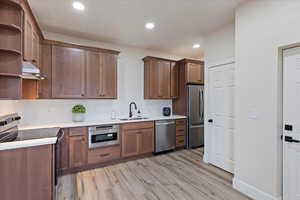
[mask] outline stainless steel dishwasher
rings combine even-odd
[[[155,153],[157,153],[161,152],[175,149],[175,143],[176,137],[175,139],[176,133],[175,120],[164,120],[160,121],[156,121],[155,124]]]

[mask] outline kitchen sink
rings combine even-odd
[[[137,117],[133,118],[122,118],[119,120],[124,121],[138,120],[143,120],[148,119],[150,118],[142,117]]]

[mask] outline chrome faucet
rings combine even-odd
[[[137,106],[135,102],[131,102],[129,106],[129,118],[133,117],[132,110],[132,105],[134,105],[135,110],[137,110]]]

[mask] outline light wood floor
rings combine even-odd
[[[249,200],[251,199],[232,189],[232,175],[210,165],[205,164],[202,160],[203,156],[203,149],[196,149],[194,150],[184,150],[129,162],[119,164],[66,176],[60,178],[57,188],[57,200],[137,200],[229,200]]]

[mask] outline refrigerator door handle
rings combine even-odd
[[[202,113],[201,117],[202,123],[204,120],[204,92],[202,88],[201,90],[201,95],[202,93],[201,97],[202,95],[201,106]]]
[[[201,102],[202,97],[201,94],[202,96],[201,92],[201,88],[198,95],[199,95],[199,102],[200,104],[199,109],[199,113],[200,121],[202,121],[202,100]]]
[[[204,125],[202,124],[198,125],[189,125],[189,128],[204,128]]]

